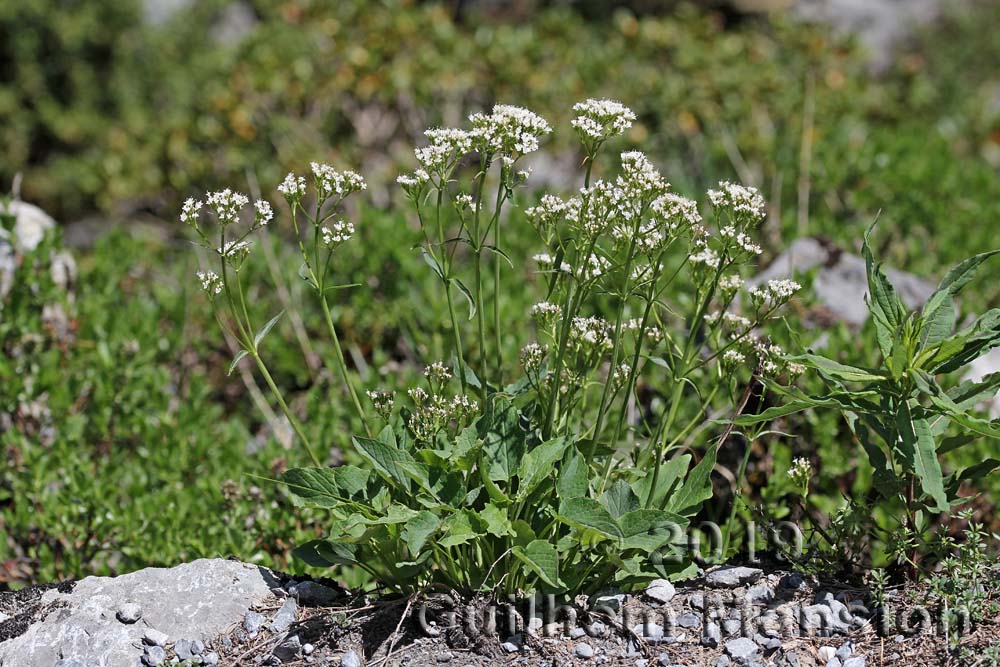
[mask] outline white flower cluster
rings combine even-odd
[[[812,466],[809,460],[801,457],[796,457],[793,461],[788,473],[791,480],[798,488],[807,489],[809,482],[813,475]]]
[[[265,200],[256,200],[254,203],[256,213],[255,218],[255,225],[260,226],[266,226],[273,218],[274,213],[271,204]]]
[[[221,293],[224,287],[221,279],[214,271],[198,271],[196,275],[200,282],[204,291],[211,295],[217,295]]]
[[[301,176],[297,176],[293,173],[288,173],[282,182],[276,189],[286,200],[291,201],[300,199],[306,194],[306,182],[305,178]]]
[[[433,383],[442,383],[446,382],[452,378],[452,374],[451,369],[442,362],[438,361],[426,366],[424,370],[424,376]]]
[[[555,259],[547,253],[541,253],[533,255],[533,259],[542,269],[551,270],[555,268]],[[565,273],[569,273],[572,271],[572,267],[566,262],[561,262],[560,265],[559,270]]]
[[[577,268],[576,274],[578,279],[585,281],[596,279],[611,269],[611,264],[609,260],[592,252],[587,259],[583,260],[582,265]]]
[[[746,362],[746,355],[742,352],[734,348],[725,351],[722,356],[722,362],[724,367],[731,369],[741,366]]]
[[[574,104],[573,109],[578,115],[570,122],[585,142],[600,142],[625,133],[632,125],[636,118],[633,111],[618,101],[607,99],[589,99]]]
[[[567,209],[567,203],[557,196],[546,194],[541,199],[538,205],[526,209],[525,214],[529,221],[539,230],[544,230],[554,226]]]
[[[739,248],[750,255],[760,255],[763,251],[762,247],[754,242],[749,235],[744,232],[737,230],[735,226],[731,225],[727,225],[720,230],[720,234],[723,238],[732,239]]]
[[[750,329],[752,322],[746,317],[730,312],[720,313],[717,311],[706,314],[703,318],[710,324],[716,324],[720,321],[729,326],[740,334],[744,333]]]
[[[752,346],[757,358],[758,369],[765,375],[773,376],[779,372],[784,359],[784,350],[778,345],[765,340],[753,338],[751,341]]]
[[[618,181],[618,185],[633,195],[645,196],[649,194],[659,194],[669,188],[669,184],[661,175],[644,153],[637,151],[630,151],[620,154],[623,174]]]
[[[703,248],[689,257],[689,261],[695,265],[702,265],[710,269],[717,269],[720,264],[720,257],[715,251],[707,247],[703,247]]]
[[[702,219],[695,201],[673,193],[666,193],[657,198],[651,205],[652,212],[664,225],[668,231],[673,231],[679,228],[692,227],[701,223]]]
[[[349,170],[341,172],[336,170],[328,164],[313,162],[309,165],[316,180],[316,185],[320,198],[324,199],[333,195],[343,198],[355,192],[365,190],[367,186],[363,178],[356,172]]]
[[[801,285],[793,280],[781,279],[783,280],[769,280],[764,285],[751,287],[748,291],[752,302],[756,307],[767,306],[774,307],[782,304],[786,302],[797,292],[801,289]]]
[[[409,418],[408,425],[416,438],[421,441],[427,442],[432,441],[438,432],[455,422],[460,425],[478,412],[478,403],[465,395],[458,395],[448,399],[439,395],[429,395],[423,389],[417,388],[407,391],[416,406]]]
[[[221,255],[235,265],[239,264],[249,255],[251,248],[251,242],[244,240],[236,240],[226,242],[224,247],[217,248],[217,252]]]
[[[621,362],[614,371],[611,378],[612,388],[613,391],[617,391],[624,387],[632,373],[632,366],[626,362]]]
[[[189,198],[184,202],[180,216],[180,221],[185,224],[192,225],[197,225],[198,218],[204,202],[194,200],[193,198]]]
[[[480,152],[487,155],[499,154],[514,157],[534,152],[538,149],[540,137],[551,132],[552,128],[544,118],[524,108],[511,105],[498,104],[494,106],[490,114],[477,113],[468,116],[473,127],[472,136],[473,147]]]
[[[544,301],[533,305],[530,310],[531,315],[539,325],[546,328],[550,326],[562,316],[562,309],[560,305]]]
[[[659,342],[663,337],[663,331],[658,327],[647,324],[645,334],[645,336],[653,343]],[[628,331],[638,331],[642,324],[642,320],[638,318],[632,318],[622,322],[622,329]]]
[[[743,279],[738,274],[731,274],[722,277],[719,281],[719,288],[726,293],[732,293],[740,289],[744,283]]]
[[[370,390],[366,392],[368,397],[371,401],[375,410],[383,420],[389,420],[394,403],[394,397],[392,393],[379,390]]]
[[[238,222],[240,210],[249,203],[249,199],[246,195],[227,189],[206,194],[206,202],[214,211],[220,224],[224,226]]]
[[[320,231],[323,244],[329,248],[334,249],[351,238],[356,230],[352,222],[341,220],[336,221],[329,227],[323,226]]]
[[[570,330],[570,339],[581,348],[587,350],[606,350],[613,348],[613,342],[610,336],[611,328],[607,321],[599,317],[578,317],[573,319]]]
[[[519,353],[519,358],[522,368],[529,374],[537,373],[546,354],[546,349],[537,343],[529,343],[522,348]]]
[[[470,194],[466,193],[461,193],[454,197],[454,205],[461,210],[472,208],[474,204],[474,197]]]
[[[427,171],[423,169],[417,169],[410,174],[403,174],[398,176],[396,180],[399,185],[402,186],[405,191],[412,196],[416,196],[422,187],[429,182],[430,177]]]
[[[726,209],[733,215],[751,223],[761,222],[766,216],[766,203],[764,199],[756,188],[733,183],[726,181],[721,181],[718,190],[710,189],[707,193],[712,204],[717,209]]]

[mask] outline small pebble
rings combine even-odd
[[[198,653],[195,652],[194,642],[184,639],[182,639],[175,642],[174,649],[178,659],[182,662],[192,660]],[[202,649],[204,648],[202,644]]]
[[[341,667],[361,667],[361,661],[359,656],[354,650],[350,650],[342,656],[340,663]]]
[[[837,658],[843,662],[853,655],[854,651],[854,645],[849,641],[843,644],[837,649],[835,654]]]
[[[209,652],[202,656],[203,664],[208,665],[216,665],[220,662],[220,657],[217,653],[213,652]]]
[[[301,639],[296,635],[292,635],[279,644],[273,651],[273,655],[278,658],[281,662],[291,662],[297,658],[301,650]]]
[[[733,659],[738,661],[748,662],[758,654],[759,650],[757,646],[751,639],[745,637],[741,637],[726,642],[725,647],[726,654]]]
[[[585,632],[592,637],[599,638],[605,636],[607,632],[607,627],[602,621],[595,621],[590,625],[585,627]]]
[[[847,659],[842,662],[842,667],[866,667],[866,659],[862,656],[855,656]]]
[[[153,628],[147,628],[144,632],[142,640],[144,644],[164,647],[168,642],[169,638],[167,634]]]
[[[821,646],[817,652],[818,657],[821,662],[827,662],[836,655],[836,649],[831,646]]]
[[[316,649],[311,643],[307,643],[302,646],[302,651],[304,655],[309,655]]]
[[[147,646],[141,659],[143,664],[149,667],[156,667],[162,664],[166,659],[166,654],[164,649],[159,646]]]
[[[279,634],[285,632],[297,618],[298,606],[296,602],[293,598],[287,598],[281,607],[272,619],[269,628],[274,632]]]
[[[713,648],[718,647],[721,642],[721,631],[719,625],[714,622],[707,622],[701,640],[702,645],[708,647]]]
[[[728,667],[732,664],[728,656],[723,655],[718,657],[714,663],[714,667]]]
[[[453,659],[453,655],[449,652],[439,653],[436,657],[436,661],[439,663],[448,663]]]
[[[659,654],[657,661],[660,667],[669,667],[671,664],[671,660],[670,655],[664,652]]]
[[[677,619],[677,626],[684,628],[695,628],[699,626],[701,622],[699,615],[691,613],[686,613],[680,615]]]
[[[580,658],[587,659],[591,659],[594,655],[594,650],[589,644],[585,643],[581,643],[576,645],[575,651],[575,655]]]
[[[579,639],[587,634],[586,630],[582,627],[574,627],[570,633],[570,639]]]
[[[266,619],[263,615],[257,612],[249,611],[244,618],[243,623],[243,627],[250,636],[256,636],[262,627]]]
[[[515,653],[520,650],[520,646],[514,642],[506,641],[501,645],[504,650],[508,653]]]
[[[672,583],[664,579],[656,579],[648,585],[645,591],[645,595],[651,599],[663,603],[669,602],[676,594],[676,590]]]
[[[119,621],[124,624],[134,624],[142,617],[142,611],[139,605],[135,603],[125,603],[118,608],[116,616]]]

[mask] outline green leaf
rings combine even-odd
[[[922,310],[923,329],[921,341],[921,349],[935,345],[946,339],[954,329],[956,321],[956,311],[953,298],[972,280],[982,263],[1000,251],[996,250],[979,254],[965,260],[948,272]]]
[[[625,480],[620,479],[606,491],[600,499],[601,504],[606,508],[612,517],[616,520],[623,515],[639,508],[639,499]]]
[[[870,243],[870,234],[876,223],[871,224],[864,235],[862,251],[866,264],[866,269],[869,292],[869,307],[876,329],[876,337],[884,358],[892,357],[892,343],[895,334],[900,328],[906,311],[893,286],[874,259]]]
[[[231,376],[233,372],[236,368],[239,362],[249,354],[245,349],[242,349],[237,352],[232,361],[227,372],[227,376]]]
[[[534,540],[525,547],[515,546],[512,550],[513,555],[520,560],[544,582],[550,586],[563,589],[564,585],[559,578],[559,561],[557,549],[549,542],[542,540]]]
[[[299,506],[330,508],[339,507],[345,503],[345,494],[341,489],[332,469],[318,467],[291,468],[282,475],[282,481],[287,487],[292,495],[293,503]]]
[[[460,279],[456,278],[452,280],[466,299],[469,305],[469,318],[470,322],[474,317],[476,313],[477,305],[471,291],[469,289]]]
[[[908,402],[902,404],[897,415],[897,425],[900,436],[900,445],[904,447],[908,458],[912,457],[914,471],[923,490],[934,502],[933,507],[938,511],[947,511],[950,506],[945,491],[942,471],[937,456],[936,446],[929,421],[913,414],[913,409]]]
[[[356,436],[352,440],[358,453],[369,462],[379,475],[388,482],[407,492],[411,489],[411,477],[406,464],[412,464],[416,463],[408,453],[390,446],[378,440]]]
[[[662,548],[668,544],[676,543],[684,540],[683,528],[687,526],[689,522],[683,517],[666,511],[651,509],[638,509],[622,515],[618,520],[624,535],[623,549],[638,549],[647,553],[651,553]]]
[[[424,261],[440,279],[445,280],[445,275],[436,258],[425,248],[421,247],[420,249],[422,257]]]
[[[487,532],[497,537],[513,536],[515,533],[512,525],[505,510],[492,503],[487,503],[485,507],[479,512],[479,515],[485,523]]]
[[[977,381],[965,381],[946,392],[959,408],[964,409],[974,408],[984,401],[990,400],[996,396],[1000,387],[1000,372],[988,375]]]
[[[482,247],[487,250],[491,251],[504,259],[513,270],[514,264],[509,256],[501,249],[494,245],[488,244],[484,244]]]
[[[564,437],[559,437],[540,444],[526,454],[521,461],[517,474],[519,482],[516,497],[519,501],[524,499],[546,478],[555,472],[555,463],[561,459],[569,443],[568,439]]]
[[[632,487],[639,499],[649,498],[649,506],[662,506],[667,495],[682,476],[687,473],[692,458],[690,454],[682,454],[662,464],[656,490],[650,498],[650,487],[652,483],[652,474],[648,473],[642,478],[633,483]]]
[[[480,438],[484,441],[483,450],[488,466],[488,475],[492,481],[509,482],[516,473],[527,450],[527,442],[528,434],[521,422],[521,414],[512,403],[504,399],[499,399],[492,402],[485,416],[480,421]]]
[[[668,499],[664,509],[683,516],[696,512],[704,501],[712,497],[713,491],[711,480],[711,474],[716,462],[717,446],[710,446],[704,457],[691,471],[678,491]]]
[[[576,448],[571,447],[567,460],[559,471],[556,487],[557,493],[560,500],[566,500],[585,496],[588,492],[589,480],[589,471],[586,461]]]
[[[814,354],[807,354],[794,357],[793,359],[817,370],[820,374],[829,379],[852,382],[876,382],[888,380],[887,376],[874,370],[847,365]]]
[[[348,496],[354,496],[366,489],[371,472],[352,465],[344,465],[336,468],[332,469],[334,479],[338,487]]]
[[[619,541],[623,538],[622,530],[609,512],[598,502],[589,498],[572,498],[561,502],[557,516],[562,521],[576,528],[593,531],[604,537]]]
[[[327,568],[336,565],[356,565],[358,561],[356,555],[356,545],[332,542],[328,540],[314,540],[301,545],[293,550],[293,556],[311,567]]]
[[[262,327],[255,335],[253,343],[255,351],[259,348],[259,344],[283,315],[285,311],[282,310]]]
[[[406,541],[411,557],[416,558],[421,551],[426,541],[433,533],[437,531],[441,524],[440,519],[432,512],[425,510],[420,512],[408,522],[402,533],[402,537]]]
[[[444,536],[437,544],[446,548],[461,545],[485,533],[478,530],[473,524],[473,519],[479,525],[479,519],[470,511],[463,510],[450,515],[445,519],[442,525]]]

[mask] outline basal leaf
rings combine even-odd
[[[446,518],[442,524],[444,536],[437,542],[441,546],[447,548],[463,544],[485,533],[479,529],[480,519],[470,511],[462,510],[452,514]]]
[[[559,577],[559,561],[557,549],[549,542],[542,540],[534,540],[525,547],[515,546],[512,551],[513,555],[520,560],[545,583],[552,587],[563,588],[564,586]]]
[[[621,529],[606,508],[594,499],[582,498],[572,498],[561,502],[557,516],[560,520],[576,528],[593,531],[604,537],[618,541],[623,537]]]
[[[677,492],[666,499],[666,503],[663,509],[684,516],[692,514],[698,510],[703,502],[713,496],[713,490],[711,479],[711,473],[715,466],[717,451],[717,446],[710,446],[702,460],[692,469]]]
[[[343,505],[346,500],[345,496],[352,495],[342,490],[332,469],[319,467],[291,468],[282,475],[282,481],[287,487],[292,495],[293,502],[299,506],[308,506],[326,508],[333,508]]]
[[[313,567],[325,568],[340,564],[351,565],[357,565],[356,550],[356,545],[338,543],[327,540],[314,540],[296,547],[293,551],[294,557]]]
[[[410,475],[405,464],[416,464],[412,457],[407,453],[388,445],[381,441],[363,437],[355,436],[352,440],[358,453],[371,464],[378,474],[391,484],[398,487],[404,491],[409,491],[411,487]]]
[[[606,508],[612,517],[616,520],[623,515],[639,508],[639,499],[626,481],[622,480],[618,480],[608,489],[607,489],[600,499],[600,503]]]
[[[484,522],[488,533],[498,537],[505,537],[514,535],[514,529],[508,517],[507,511],[492,503],[488,503],[478,514]]]
[[[650,554],[669,544],[684,540],[683,530],[688,524],[687,519],[673,513],[652,509],[640,509],[623,514],[618,520],[625,538],[622,544],[623,549],[638,549]]]
[[[517,473],[518,483],[516,498],[520,501],[524,499],[547,477],[555,473],[555,463],[561,460],[570,440],[564,437],[559,437],[540,444],[527,453],[522,459]]]
[[[486,416],[480,420],[480,438],[484,441],[483,450],[490,479],[499,482],[509,482],[516,473],[527,450],[528,433],[522,424],[520,412],[513,404],[503,398],[492,402]]]
[[[432,512],[424,510],[408,521],[402,533],[402,537],[406,541],[408,550],[413,558],[417,557],[429,537],[437,531],[441,524],[441,520]]]
[[[566,500],[585,496],[588,492],[589,480],[589,470],[585,459],[574,446],[570,449],[566,461],[559,471],[556,487],[559,500]]]

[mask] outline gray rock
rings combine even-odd
[[[699,615],[691,613],[685,613],[677,617],[677,625],[682,628],[695,628],[699,627],[701,623],[701,619]]]
[[[855,656],[847,659],[842,662],[842,667],[866,667],[866,658],[862,656]]]
[[[713,622],[708,622],[705,626],[701,639],[702,646],[713,648],[718,647],[721,642],[721,631],[719,625]]]
[[[661,625],[653,623],[640,623],[635,625],[630,629],[632,633],[651,642],[658,643],[664,639],[664,630]]]
[[[142,663],[150,667],[155,667],[164,663],[166,659],[166,654],[164,648],[157,646],[148,646],[141,657]]]
[[[731,635],[739,633],[742,628],[742,622],[738,619],[727,619],[722,621],[722,629],[726,634]]]
[[[746,594],[746,597],[749,602],[756,604],[765,604],[774,600],[774,593],[770,586],[766,584],[758,584],[749,588]]]
[[[508,653],[515,653],[519,651],[521,647],[517,644],[511,641],[507,641],[502,643],[502,648]]]
[[[584,659],[591,659],[594,655],[594,650],[589,644],[585,643],[581,643],[576,645],[574,652],[577,657]]]
[[[441,652],[436,657],[436,661],[439,663],[447,663],[451,661],[454,657],[452,653],[448,652]]]
[[[688,604],[693,608],[700,610],[704,610],[705,600],[703,595],[699,593],[691,595],[688,599]]]
[[[209,652],[202,656],[203,664],[208,665],[218,665],[220,661],[220,657],[218,653],[214,652]]]
[[[626,596],[620,592],[614,591],[605,591],[591,597],[590,601],[591,609],[604,609],[609,610],[613,613],[620,611],[625,602]]]
[[[659,653],[657,660],[659,667],[669,667],[671,664],[671,659],[668,653]]]
[[[142,640],[144,644],[164,647],[169,641],[169,637],[164,633],[153,628],[147,628],[143,634]]]
[[[245,631],[252,637],[257,635],[267,619],[260,613],[253,611],[249,611],[244,618],[242,624]]]
[[[795,240],[786,251],[780,254],[765,271],[747,282],[749,286],[761,284],[767,280],[793,278],[817,269],[813,283],[813,288],[817,299],[829,312],[832,316],[858,328],[865,323],[869,315],[865,300],[867,292],[867,279],[864,259],[860,256],[844,252],[813,238],[801,238]],[[885,267],[885,272],[906,305],[912,310],[922,306],[934,291],[936,286],[911,274]]]
[[[725,655],[722,655],[717,658],[713,664],[713,667],[728,667],[731,665],[731,661],[729,657]]]
[[[302,644],[302,650],[303,654],[308,656],[313,653],[315,649],[314,645],[310,643]]]
[[[73,658],[68,658],[60,660],[56,663],[55,663],[54,667],[88,667],[83,661]],[[5,620],[10,617],[3,616],[5,617],[0,619],[0,621]]]
[[[780,584],[783,588],[791,589],[793,590],[801,588],[805,582],[803,576],[797,573],[793,573],[788,575],[787,575],[781,579]]]
[[[574,627],[570,633],[570,639],[579,639],[587,634],[586,630],[582,627]]]
[[[836,649],[831,646],[821,646],[817,651],[817,656],[821,662],[827,662],[836,656]]]
[[[142,609],[138,604],[129,602],[121,605],[116,612],[116,617],[121,623],[128,624],[135,624],[142,616]]]
[[[759,569],[741,566],[723,566],[712,571],[706,574],[705,580],[708,585],[715,587],[724,587],[733,588],[744,585],[755,583],[763,575],[763,571]]]
[[[189,660],[193,660],[195,656],[199,656],[204,653],[205,647],[204,643],[197,640],[194,641],[190,640],[182,639],[175,642],[174,649],[178,658],[182,661]]]
[[[295,660],[300,654],[302,646],[300,638],[296,635],[291,635],[274,648],[272,654],[283,663]]]
[[[826,664],[826,667],[842,667],[842,663],[840,659],[835,656],[829,659]]]
[[[607,627],[602,621],[596,621],[585,627],[586,633],[592,637],[597,638],[604,637],[607,633]]]
[[[260,604],[269,598],[273,574],[260,567],[229,560],[203,559],[171,568],[150,568],[117,577],[87,577],[76,583],[72,591],[64,594],[53,588],[43,594],[41,601],[44,605],[63,605],[58,613],[49,615],[28,627],[20,636],[0,643],[0,664],[21,667],[50,667],[64,656],[79,658],[87,664],[108,667],[135,667],[143,654],[143,638],[147,629],[153,627],[169,636],[206,640],[214,639],[241,621],[251,606]],[[143,623],[125,625],[116,621],[117,610],[128,600],[143,600]],[[161,647],[149,646],[145,655],[155,655]]]
[[[656,579],[648,585],[645,591],[645,595],[651,599],[655,600],[662,603],[668,603],[676,594],[676,590],[672,583],[664,579]]]
[[[362,664],[359,655],[354,650],[350,650],[342,656],[340,663],[341,667],[361,667]]]
[[[756,657],[759,652],[759,647],[750,639],[745,637],[741,637],[726,642],[724,649],[727,655],[738,662],[747,662]]]
[[[765,645],[765,649],[769,651],[773,651],[778,649],[782,646],[782,642],[780,638],[774,637],[770,637],[767,641]]]
[[[836,657],[843,661],[852,656],[854,652],[854,647],[852,642],[847,641],[838,648],[835,653]]]
[[[277,634],[285,632],[297,618],[298,610],[298,605],[293,598],[286,599],[273,618],[269,626],[270,630]]]
[[[305,581],[294,584],[287,589],[290,596],[297,598],[299,604],[317,606],[330,606],[334,604],[340,596],[339,592],[332,588],[312,581]]]

